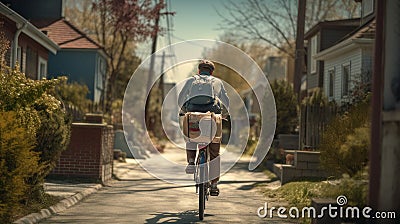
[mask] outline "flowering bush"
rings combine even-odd
[[[26,77],[24,73],[20,72],[20,68],[13,69],[2,64],[0,72],[0,111],[15,111],[20,122],[26,126],[29,131],[35,134],[40,125],[39,111],[43,110],[48,113],[52,113],[60,108],[60,101],[48,93],[48,91],[56,86],[63,78],[60,80],[56,79],[50,80],[32,80]]]
[[[0,190],[0,213],[1,223],[12,221],[14,213],[22,209],[24,205],[34,202],[41,202],[44,197],[43,183],[46,176],[50,173],[54,166],[62,151],[66,149],[70,135],[70,122],[68,117],[62,107],[59,99],[52,95],[56,86],[66,82],[66,78],[62,78],[50,80],[32,80],[26,77],[24,73],[20,72],[18,66],[14,69],[1,64],[0,73],[0,111],[1,115],[0,140]]]

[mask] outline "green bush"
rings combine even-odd
[[[305,97],[302,102],[302,105],[307,106],[315,106],[324,107],[333,106],[334,104],[334,102],[329,102],[328,100],[321,89],[319,87],[317,90],[313,91],[312,95],[310,96]]]
[[[53,95],[57,96],[65,105],[75,106],[78,110],[84,113],[89,112],[88,109],[91,102],[92,101],[86,98],[89,92],[89,90],[87,86],[82,84],[76,83],[77,82],[68,83],[66,78],[63,78],[61,82],[56,87],[55,92]]]
[[[40,162],[43,166],[43,171],[33,176],[28,180],[31,185],[31,196],[33,200],[42,200],[44,195],[43,184],[46,176],[53,170],[56,165],[56,162],[59,158],[61,154],[67,147],[69,142],[70,136],[70,121],[69,116],[66,115],[65,112],[59,109],[50,113],[46,112],[46,110],[39,111],[39,115],[41,122],[41,124],[36,133],[36,144],[34,151],[40,153]]]
[[[29,178],[42,172],[43,168],[38,162],[39,160],[39,153],[33,151],[34,145],[34,140],[35,136],[17,119],[17,114],[14,112],[6,112],[0,111],[0,223],[7,223],[11,222],[16,214],[22,208],[22,203],[26,203],[30,196],[30,185],[27,183]]]
[[[25,125],[27,129],[33,133],[36,133],[37,128],[40,127],[40,123],[39,110],[45,110],[50,113],[60,108],[60,101],[53,96],[47,93],[47,92],[55,87],[60,81],[56,79],[52,80],[33,80],[26,77],[24,73],[20,72],[18,66],[15,70],[2,64],[0,72],[0,111],[16,111],[18,119]]]
[[[15,141],[13,147],[30,149],[33,153],[32,158],[37,158],[40,169],[38,172],[33,164],[26,168],[34,170],[24,176],[24,194],[18,202],[24,202],[25,204],[33,204],[45,200],[43,186],[44,179],[54,166],[61,152],[66,149],[70,133],[70,127],[68,117],[61,107],[61,103],[54,95],[54,88],[61,83],[66,83],[65,78],[49,80],[32,80],[26,77],[18,68],[12,69],[2,64],[0,72],[0,112],[4,113],[9,112],[15,114],[15,122],[25,128],[30,135],[29,141],[31,145],[27,146],[23,141]],[[7,166],[20,166],[17,164],[24,163],[30,164],[24,160],[28,153],[22,150],[16,150],[14,159],[6,158]],[[4,207],[8,209],[17,202],[11,198],[5,197],[2,204],[12,203]],[[4,129],[5,134],[13,134],[13,129]],[[13,179],[4,179],[4,184],[8,184],[13,183]]]
[[[321,152],[321,163],[324,168],[333,175],[341,177],[343,173],[353,177],[366,165],[368,158],[368,151],[370,142],[369,139],[369,102],[365,101],[356,105],[355,105],[348,111],[343,114],[336,116],[327,126],[327,127],[323,133],[321,142],[319,149]]]
[[[282,80],[276,80],[271,84],[271,88],[273,92],[275,100],[277,115],[276,129],[275,131],[276,135],[279,134],[285,134],[294,133],[295,129],[298,124],[298,105],[297,98],[292,86],[286,81]],[[268,104],[264,106],[269,106]]]

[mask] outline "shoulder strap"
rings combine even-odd
[[[197,75],[197,74],[193,76],[194,80],[193,80],[186,96],[185,102],[186,102],[191,94],[193,85],[194,82],[200,78],[199,75]]]

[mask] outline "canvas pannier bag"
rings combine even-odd
[[[189,112],[185,114],[183,121],[183,131],[185,138],[186,142],[206,143],[210,142],[215,143],[220,143],[222,139],[222,118],[220,114],[216,114],[208,112],[207,113],[193,112]]]

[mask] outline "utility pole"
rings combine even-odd
[[[296,44],[295,59],[294,82],[294,89],[299,104],[301,101],[301,80],[303,75],[304,63],[304,54],[305,56],[304,47],[304,36],[305,22],[306,0],[299,0],[298,3],[297,29],[296,32]],[[303,138],[304,134],[301,127],[299,133],[298,149],[301,149],[303,146]],[[302,120],[307,118],[300,117],[300,124]]]
[[[379,209],[381,174],[381,166],[382,128],[382,110],[383,86],[384,62],[383,58],[384,54],[384,33],[384,9],[386,5],[386,1],[380,0],[375,3],[376,15],[376,25],[374,53],[374,64],[372,82],[372,100],[371,104],[373,105],[372,109],[371,132],[371,149],[369,155],[370,164],[369,185],[369,191],[368,204],[375,210]]]
[[[303,73],[304,65],[304,57],[305,53],[304,48],[304,36],[305,22],[306,0],[299,0],[298,3],[297,29],[296,34],[296,42],[295,63],[294,85],[294,90],[298,97],[298,101],[300,102],[300,93],[301,81]]]
[[[156,52],[157,48],[157,42],[158,36],[159,24],[160,16],[163,15],[173,15],[176,13],[172,12],[166,12],[160,13],[162,12],[158,11],[155,21],[155,25],[156,31],[152,39],[151,55],[152,55]],[[146,99],[145,112],[145,123],[144,128],[147,124],[148,125],[147,129],[150,131],[154,130],[154,118],[151,117],[149,113],[150,109],[150,103],[151,95],[149,94]],[[150,65],[148,79],[147,86],[147,90],[150,92],[153,79],[155,58],[153,55],[150,59]],[[156,0],[156,4],[159,2]]]
[[[175,57],[175,55],[165,55],[165,52],[163,52],[162,56],[161,67],[161,71],[162,73],[160,77],[159,86],[157,87],[159,87],[162,98],[163,100],[165,96],[164,89],[164,72],[163,72],[165,64],[165,58],[168,57]]]
[[[150,131],[154,130],[153,126],[153,122],[149,112],[150,104],[150,100],[151,96],[150,92],[153,79],[154,67],[154,63],[155,57],[151,56],[150,63],[147,86],[147,90],[149,94],[146,99],[145,110],[145,126],[148,125],[147,129]],[[152,56],[156,51],[158,35],[160,12],[158,12],[157,15],[155,22],[155,28],[157,29],[155,34],[152,39],[152,41],[151,54]]]

